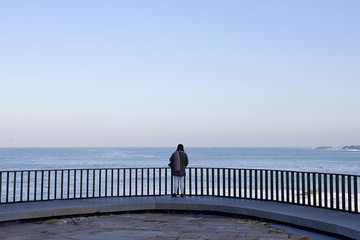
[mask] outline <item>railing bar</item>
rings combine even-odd
[[[324,199],[325,205],[323,205],[327,208],[329,208],[328,197],[328,174],[324,174]]]
[[[67,195],[67,199],[71,198],[70,197],[70,170],[66,171],[68,172],[68,181],[67,184],[68,182]]]
[[[291,197],[292,195],[291,199],[291,203],[295,203],[295,174],[292,170],[291,175],[291,193],[292,191]]]
[[[74,191],[73,198],[76,199],[76,193],[77,187],[76,189],[76,184],[77,170],[73,170],[74,180],[74,187],[73,185]]]
[[[275,181],[276,179],[276,201],[280,201],[280,193],[279,178],[279,171],[275,171],[276,177]]]
[[[9,201],[9,188],[10,176],[9,178],[10,172],[7,172],[7,181],[6,196],[6,203],[10,202]]]
[[[301,179],[302,185],[301,183],[302,187],[301,185],[302,200],[302,204],[305,205],[305,192],[306,194],[305,188],[306,184],[305,186],[305,174],[303,171],[301,174]]]
[[[98,195],[100,199],[102,196],[102,169],[98,169],[99,174],[98,185],[99,185],[98,188],[98,194],[100,195]]]
[[[96,182],[96,178],[95,180],[96,176],[96,172],[94,168],[93,171],[93,188],[92,197],[95,197],[95,191],[96,187],[95,189]]]
[[[150,175],[149,177],[150,171],[149,167],[147,170],[147,196],[151,195],[150,194],[150,189],[149,191],[150,185],[149,186],[150,179]]]
[[[31,171],[28,171],[28,182],[27,197],[27,201],[30,201],[30,196],[31,182]]]
[[[141,196],[144,196],[144,170],[145,169],[141,168]],[[167,172],[168,171],[165,171],[165,175]],[[167,188],[166,191],[167,193]],[[166,185],[166,182],[165,183]]]
[[[38,200],[37,199],[37,172],[39,171],[35,171],[35,182],[34,197],[34,201]]]
[[[348,209],[347,209],[350,213],[352,210],[352,202],[351,187],[351,176],[347,176],[348,191],[347,195],[348,199]]]
[[[359,212],[359,208],[358,193],[358,186],[357,181],[358,183],[358,177],[356,176],[354,176],[354,198],[355,212],[357,213]]]
[[[318,196],[319,200],[318,204],[321,208],[323,206],[322,199],[322,175],[320,172],[318,175]]]
[[[159,170],[159,195],[161,195],[161,168],[157,169]],[[184,187],[184,189],[185,189],[185,188]]]
[[[200,168],[200,172],[201,176],[200,174],[201,178],[200,181],[201,185],[200,183],[201,188],[201,192],[200,190],[201,193],[201,196],[204,195],[203,192],[203,181],[204,183],[203,178],[203,168]]]
[[[46,200],[50,200],[51,185],[51,172],[52,171],[48,170],[48,199]]]
[[[138,182],[137,184],[138,178],[137,173],[138,175],[138,169],[137,168],[133,170],[135,170],[135,187],[134,192],[135,190],[134,195],[137,196],[137,190]]]
[[[207,185],[206,190],[206,194],[208,197],[210,193],[208,192],[210,191],[209,188],[210,188],[209,185],[209,168],[206,168],[206,187]]]
[[[117,195],[119,198],[120,194],[120,170],[118,167],[117,172]]]
[[[290,202],[290,187],[289,183],[290,185],[289,177],[289,173],[290,172],[286,171],[286,202]]]
[[[313,201],[313,206],[317,206],[317,199],[316,195],[317,196],[316,181],[316,173],[313,173],[312,176],[313,189],[312,193]]]
[[[296,203],[299,204],[300,204],[300,173],[298,172],[295,173],[296,177],[296,190],[297,188],[296,195],[297,200]]]
[[[18,172],[14,171],[14,178],[13,183],[14,181],[13,190],[13,202],[16,202],[16,179],[17,173]]]
[[[25,172],[21,171],[21,179],[20,194],[20,202],[24,201],[23,200],[23,179],[24,181],[23,174]],[[1,202],[1,186],[0,188],[0,204]],[[2,185],[2,180],[0,176],[0,185]]]
[[[217,171],[217,185],[218,191],[217,192],[217,196],[220,196],[220,168],[218,168]]]
[[[0,205],[2,202],[2,182],[3,184],[2,179],[2,172],[0,172]]]
[[[189,171],[189,194],[191,197],[192,193],[192,168],[190,168]],[[172,191],[171,193],[173,193]]]
[[[225,191],[226,187],[225,182],[225,170],[226,169],[222,168],[222,174],[223,180],[222,178],[223,188],[223,196],[225,196]]]
[[[156,186],[155,177],[156,177],[155,168],[153,168],[153,195],[155,195],[155,190],[156,192],[155,187]]]
[[[330,180],[329,178],[330,182],[330,208],[333,209],[334,209],[334,183],[333,185],[334,178],[333,174],[330,174]]]
[[[266,170],[265,170],[265,199],[268,200],[269,196],[269,189],[268,176],[269,178],[268,173],[270,171]]]
[[[89,199],[89,169],[87,169],[86,172],[86,195],[85,193],[87,199],[88,197]]]
[[[126,186],[126,169],[123,169],[123,196],[126,196],[126,188],[125,190]]]
[[[270,195],[272,202],[274,199],[274,171],[271,170],[270,173],[270,181],[271,187],[270,185],[271,197]]]
[[[310,178],[311,180],[310,175],[310,173],[307,173],[307,185],[308,201],[308,205],[311,205],[311,183]]]
[[[107,193],[108,187],[108,169],[105,169],[105,197],[109,196],[108,195]]]
[[[264,198],[264,192],[263,194],[264,190],[264,183],[263,185],[264,177],[264,171],[262,170],[260,170],[260,199],[263,200]]]
[[[63,199],[64,189],[64,170],[61,170],[61,197],[60,195],[61,198],[59,199]]]
[[[342,210],[346,210],[345,205],[346,207],[346,197],[345,199],[346,195],[345,176],[343,176],[345,175],[341,176],[342,182]]]
[[[250,182],[249,180],[250,185],[249,187],[250,195],[250,199],[253,199],[253,190],[252,192],[253,188],[253,183],[252,185],[253,181],[253,170],[249,170],[250,174],[249,178]]]
[[[237,197],[236,192],[237,187],[236,184],[236,169],[233,169],[233,197],[236,198]]]
[[[340,204],[339,189],[339,175],[335,175],[336,183],[336,209],[339,210],[340,208]]]
[[[198,195],[198,181],[197,176],[198,174],[197,175],[197,171],[198,173],[197,168],[195,168],[195,195]]]
[[[212,195],[215,196],[215,170],[213,167],[211,170],[212,179],[211,177],[212,185]]]
[[[244,169],[244,198],[247,199],[248,198],[247,195],[247,187],[248,183],[247,178],[247,171],[248,170]]]
[[[227,196],[230,197],[231,197],[231,173],[229,168],[227,172],[228,172],[228,182],[227,180],[228,186],[228,192]]]
[[[114,169],[111,169],[111,197],[115,196],[114,195]]]
[[[284,171],[280,171],[281,175],[281,196],[282,194],[281,198],[282,200],[280,201],[285,202],[285,182],[284,175]]]
[[[129,168],[129,172],[130,170],[129,175],[129,196],[132,196],[132,180],[131,182],[132,178],[132,170],[133,169]]]

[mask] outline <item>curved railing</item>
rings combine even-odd
[[[186,195],[199,196],[211,196],[273,201],[324,208],[356,213],[360,214],[360,175],[354,175],[276,170],[249,169],[211,168],[186,168],[185,191]],[[5,204],[22,202],[43,201],[62,199],[71,199],[140,196],[158,196],[171,194],[173,187],[170,168],[116,168],[98,169],[68,169],[46,170],[0,171],[0,204]]]

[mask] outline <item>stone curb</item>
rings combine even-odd
[[[317,230],[354,239],[360,239],[360,214],[349,213],[318,208],[294,205],[282,203],[252,200],[212,197],[187,196],[183,198],[173,198],[166,196],[158,197],[131,197],[88,199],[64,200],[58,200],[42,202],[18,203],[4,205],[0,205],[0,222],[30,219],[54,217],[90,214],[141,211],[156,211],[165,210],[188,211],[203,211],[234,214],[276,221],[284,223]]]

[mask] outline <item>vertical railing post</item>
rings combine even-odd
[[[345,175],[343,175],[341,176],[342,182],[341,180],[342,184],[342,210],[346,210],[346,190]]]
[[[212,175],[212,195],[215,196],[215,169],[213,168],[211,169]]]
[[[147,196],[151,195],[150,194],[150,183],[149,185],[150,179],[150,170],[148,167],[147,172]],[[171,190],[173,187],[172,186],[174,185],[171,184]]]
[[[209,196],[209,168],[206,168],[206,184],[207,188],[206,195]]]
[[[16,202],[16,187],[17,173],[15,170],[14,172],[13,187],[13,202]]]
[[[318,176],[318,191],[317,189],[318,194],[318,198],[319,202],[318,200],[319,204],[318,202],[319,207],[322,207],[323,206],[322,197],[322,175],[324,174],[319,173]]]
[[[354,209],[356,213],[359,213],[359,204],[358,193],[359,195],[358,190],[358,180],[360,177],[356,176],[354,176],[354,201],[355,209]]]
[[[289,177],[289,171],[286,171],[286,202],[289,203],[290,201],[290,189],[289,182],[290,184]]]
[[[144,196],[144,170],[145,169],[141,168],[141,196]],[[165,171],[165,178],[167,179],[167,168]],[[167,189],[166,185],[165,186],[166,192],[167,194]],[[166,180],[165,184],[166,184],[167,184],[167,180]]]
[[[265,199],[268,200],[269,198],[269,187],[268,178],[268,174],[269,170],[265,170]]]
[[[37,199],[37,171],[35,171],[35,180],[34,195],[34,201],[38,200]]]
[[[155,168],[153,168],[153,195],[155,195],[156,180],[156,175]]]
[[[237,193],[236,189],[237,191],[236,181],[237,183],[236,178],[236,169],[233,169],[233,197],[236,198],[237,196],[236,191]]]
[[[111,197],[115,196],[114,195],[114,169],[111,169]]]
[[[201,176],[201,181],[200,179],[201,183],[200,181],[201,185],[200,184],[201,187],[201,196],[205,195],[203,193],[203,181],[204,183],[203,178],[203,168],[200,168],[201,174],[200,172]]]
[[[195,168],[195,194],[197,197],[198,193],[198,180],[197,176],[198,174],[197,175],[197,171],[198,173],[197,168]]]
[[[339,185],[339,175],[336,174],[335,177],[336,181],[335,179],[336,183],[335,181],[336,187],[336,209],[339,210],[340,208],[340,200]]]
[[[348,209],[347,209],[350,213],[352,210],[352,201],[351,186],[351,177],[349,174],[347,177],[348,191],[347,190],[348,205]]]
[[[222,172],[222,176],[223,190],[223,196],[222,194],[223,198],[225,196],[226,184],[225,186],[226,182],[225,175],[225,170],[223,167]]]
[[[0,172],[0,204],[3,203],[2,198],[2,183],[3,185],[2,178],[2,172]]]
[[[274,198],[274,171],[272,170],[270,170],[270,190],[271,194],[270,198],[273,202]]]
[[[253,173],[252,175],[253,170],[250,169],[249,172],[250,172],[249,181],[250,184],[249,188],[250,194],[250,199],[253,199]]]
[[[192,168],[189,168],[189,194],[191,197],[192,193]]]
[[[247,193],[247,187],[248,183],[247,178],[247,169],[244,169],[244,198],[247,199],[248,198]]]

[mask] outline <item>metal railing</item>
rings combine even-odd
[[[331,209],[356,213],[360,213],[360,176],[340,174],[275,170],[251,169],[209,168],[187,168],[185,180],[185,194],[193,196],[211,196],[273,201]],[[62,199],[71,199],[140,196],[157,196],[168,195],[172,193],[173,187],[170,168],[111,168],[107,169],[71,169],[47,170],[0,171],[0,204],[5,204],[22,202],[43,201]]]

